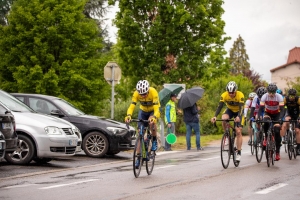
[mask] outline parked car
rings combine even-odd
[[[95,116],[86,114],[74,106],[70,103],[60,98],[52,96],[37,94],[11,93],[16,97],[23,102],[29,106],[34,110],[42,113],[54,115],[61,118],[66,120],[72,123],[79,128],[83,138],[82,149],[84,150],[85,154],[91,157],[102,157],[106,154],[111,155],[119,153],[120,151],[124,151],[129,150],[134,148],[136,138],[135,137],[136,132],[134,128],[130,126],[127,128],[125,123],[118,122],[113,120],[102,117]]]
[[[0,130],[0,161],[4,158],[5,152],[6,144],[4,136]]]
[[[16,150],[12,152],[6,152],[5,157],[6,161],[13,164],[25,164],[29,163],[33,160],[38,163],[45,163],[50,162],[53,158],[60,157],[73,156],[80,146],[81,144],[81,134],[77,127],[65,120],[55,117],[38,113],[11,95],[0,89],[0,101],[5,108],[11,112],[15,119],[15,129],[18,136],[18,145]]]
[[[4,105],[0,103],[0,131],[2,136],[3,134],[3,138],[5,141],[5,148],[5,152],[8,153],[15,151],[17,149],[18,137],[15,130],[16,125],[15,124],[15,119],[11,112],[7,109],[6,109]],[[1,158],[1,154],[0,156]]]

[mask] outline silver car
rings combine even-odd
[[[6,146],[5,148],[6,144],[4,136],[0,130],[0,161],[4,158],[5,150]]]
[[[52,158],[58,157],[73,156],[76,152],[81,151],[80,145],[81,147],[82,140],[80,132],[78,128],[65,120],[48,115],[38,113],[33,110],[17,99],[6,92],[0,89],[0,102],[14,115],[16,123],[16,131],[18,135],[18,147],[14,152],[6,153],[5,156],[6,161],[12,164],[25,164],[29,163],[33,160],[38,163],[46,163],[52,160]]]

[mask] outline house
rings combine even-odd
[[[287,91],[285,90],[288,89],[288,84],[286,84],[290,81],[295,81],[293,80],[297,77],[300,77],[300,47],[295,47],[289,51],[289,55],[288,58],[287,63],[278,67],[274,68],[270,70],[271,74],[271,82],[276,83],[278,87],[279,88],[283,91]]]

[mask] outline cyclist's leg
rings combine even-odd
[[[283,143],[286,143],[286,132],[289,127],[289,122],[284,122],[281,128],[280,135],[282,137],[283,141]],[[286,121],[288,121],[292,118],[288,115],[286,115],[284,119]]]
[[[275,160],[279,161],[280,159],[280,153],[281,141],[282,139],[280,133],[280,128],[281,130],[280,124],[276,123],[275,125],[274,123],[274,133],[276,148],[276,155]],[[279,114],[275,114],[271,116],[272,118],[272,120],[276,121],[280,120],[280,114],[278,113]]]
[[[251,145],[252,143],[252,138],[253,138],[251,129],[252,125],[252,123],[249,119],[248,121],[248,134],[249,136],[248,145]]]

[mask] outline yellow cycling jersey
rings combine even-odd
[[[242,92],[238,91],[236,91],[236,93],[235,97],[231,98],[227,90],[226,92],[225,92],[221,95],[220,102],[224,102],[226,104],[227,108],[231,110],[232,112],[236,112],[240,111],[239,108],[239,103],[244,104],[244,94]]]
[[[157,91],[153,87],[149,87],[149,91],[147,96],[145,97],[141,96],[137,91],[134,92],[132,98],[132,102],[129,107],[127,111],[127,115],[132,115],[133,112],[136,104],[138,103],[136,102],[140,102],[140,109],[144,111],[145,112],[150,112],[154,111],[154,116],[157,118],[161,117],[160,116],[160,110],[159,112],[160,105],[159,96]]]

